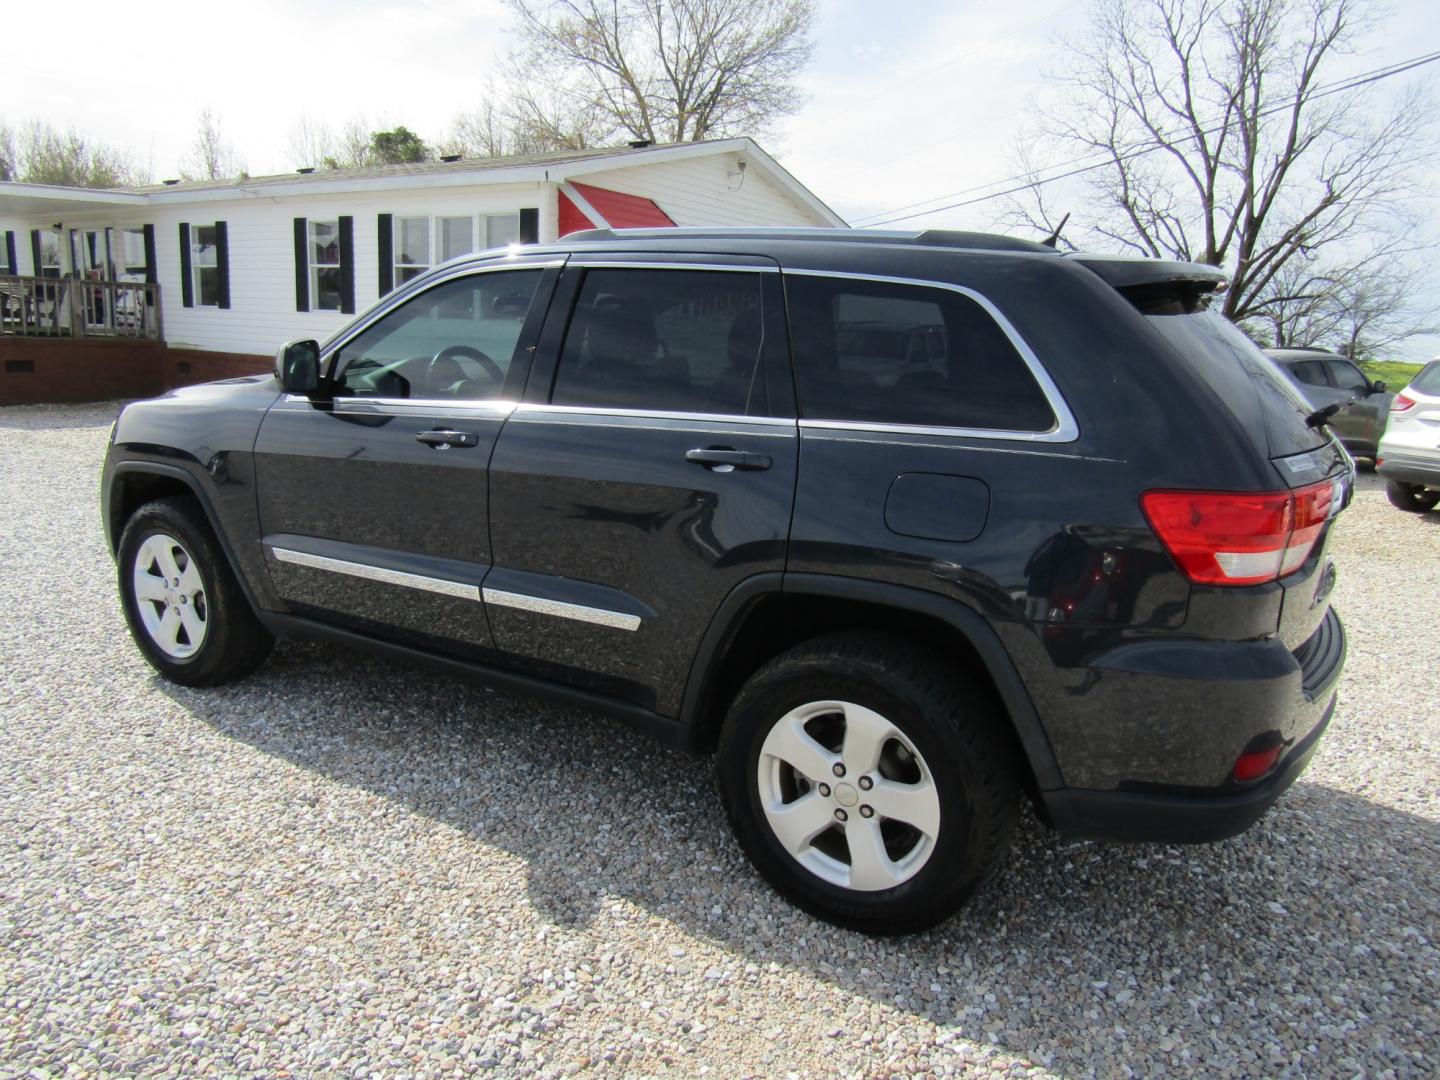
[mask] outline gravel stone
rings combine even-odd
[[[245,1076],[461,1077],[482,1070],[543,1076],[1161,1076],[1178,1071],[1271,1076],[1433,1076],[1440,1050],[1440,717],[1433,690],[1440,659],[1440,514],[1406,515],[1387,505],[1379,478],[1366,474],[1332,541],[1351,650],[1337,716],[1307,775],[1252,832],[1214,846],[1107,846],[1056,839],[1028,816],[1007,865],[958,918],[922,936],[879,942],[819,924],[780,901],[747,866],[724,825],[710,768],[596,717],[322,647],[281,645],[253,678],[208,692],[168,685],[152,674],[128,639],[97,514],[97,484],[114,406],[0,408],[0,1021],[0,1077]]]

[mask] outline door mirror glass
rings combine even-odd
[[[286,391],[290,393],[311,394],[319,388],[319,347],[317,341],[307,339],[288,342],[278,350],[276,360],[276,373]]]
[[[1386,392],[1387,384],[1382,380],[1376,380],[1373,382],[1371,392],[1377,394]]]

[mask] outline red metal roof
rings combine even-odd
[[[619,192],[571,180],[570,185],[604,220],[595,222],[593,226],[617,228],[670,227],[676,224],[652,199]],[[566,204],[579,211],[562,191],[560,213],[561,236],[565,234]],[[590,215],[580,214],[585,221],[589,221]],[[584,228],[593,227],[587,224],[578,227]]]

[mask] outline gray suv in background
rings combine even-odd
[[[1296,385],[1309,403],[1317,410],[1333,404],[1341,406],[1328,423],[1352,456],[1373,459],[1376,455],[1393,397],[1383,381],[1370,381],[1351,360],[1325,350],[1310,348],[1279,348],[1264,350]]]

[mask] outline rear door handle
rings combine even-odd
[[[714,447],[688,450],[685,456],[687,461],[705,466],[715,471],[730,471],[735,469],[756,471],[770,469],[772,461],[771,456],[725,447]]]
[[[464,432],[448,429],[436,429],[418,432],[415,439],[438,449],[443,449],[451,447],[474,447],[478,445],[478,436],[472,433]]]

